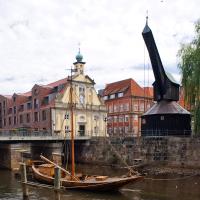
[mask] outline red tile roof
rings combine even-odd
[[[130,79],[128,79],[126,80],[120,81],[108,84],[106,86],[104,90],[104,96],[112,94],[119,92],[123,92],[130,87]]]
[[[149,97],[153,97],[153,87],[144,87],[145,95],[145,96]]]
[[[144,96],[144,92],[143,88],[138,85],[135,81],[136,80],[134,80],[130,78],[131,79],[128,79],[112,83],[106,85],[104,92],[104,96],[116,93],[123,92],[124,92],[124,96],[131,96],[129,95],[138,96]]]
[[[30,90],[29,92],[24,93],[20,93],[17,95],[26,96],[31,96],[32,94]]]
[[[29,96],[32,96],[32,91],[27,91],[29,92],[21,93],[17,93],[19,94],[14,93],[13,95],[0,95],[2,96],[6,98],[7,98],[8,102],[8,107],[12,106],[13,102],[13,99],[12,98],[14,94],[18,95],[18,104],[21,103],[25,102],[27,101]],[[48,91],[46,92],[50,94],[50,93],[54,87],[56,87],[60,85],[68,83],[67,82],[67,78],[63,78],[63,79],[50,83],[46,85],[40,85],[41,87],[50,89],[49,92]],[[62,94],[63,94],[65,90],[65,86],[63,89],[58,92]],[[51,106],[53,102],[49,105]]]
[[[131,95],[136,96],[144,97],[142,96],[144,96],[144,92],[143,88],[138,85],[140,84],[137,84],[135,80],[131,79]]]
[[[67,78],[63,78],[63,79],[50,83],[46,85],[40,85],[41,87],[48,88],[53,88],[63,84],[66,84],[67,82]],[[24,96],[28,96],[26,97],[31,96],[32,96],[32,92],[30,91],[23,93],[17,93],[17,95]],[[13,95],[1,95],[7,98],[11,99]]]
[[[46,85],[47,86],[54,87],[58,86],[62,84],[66,84],[67,82],[67,78],[63,78],[63,79],[57,81]]]

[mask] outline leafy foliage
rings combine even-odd
[[[178,55],[180,59],[179,67],[181,71],[182,75],[182,84],[184,88],[185,93],[185,97],[186,103],[187,103],[191,106],[191,110],[193,115],[194,125],[194,132],[200,134],[200,18],[195,24],[195,36],[193,40],[188,44],[182,44],[182,45],[178,53]]]

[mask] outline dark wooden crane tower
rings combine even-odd
[[[191,116],[189,112],[180,106],[177,102],[179,99],[179,89],[180,85],[175,82],[171,76],[171,75],[166,73],[163,67],[155,41],[151,30],[148,25],[148,18],[146,24],[142,33],[150,58],[155,78],[155,82],[153,83],[154,95],[154,100],[156,102],[147,112],[142,115],[141,132],[141,136],[180,136],[187,135],[187,136],[191,135]]]

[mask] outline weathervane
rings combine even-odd
[[[148,25],[148,9],[146,12],[146,25]]]
[[[79,41],[78,45],[79,53],[80,55],[80,49],[81,43]]]

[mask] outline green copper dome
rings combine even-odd
[[[80,50],[76,56],[77,63],[78,62],[82,62],[83,58],[84,57],[80,54]]]

